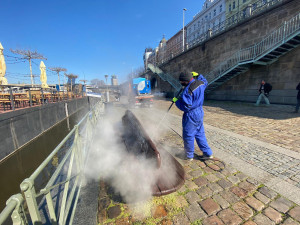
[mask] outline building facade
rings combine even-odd
[[[192,21],[186,26],[187,28],[187,45],[190,47],[203,40],[207,37],[210,28],[212,32],[217,29],[225,20],[225,0],[206,0],[203,5],[202,9],[199,13],[195,15]]]
[[[237,21],[243,19],[246,15],[247,7],[251,5],[251,6],[255,8],[258,0],[226,0],[226,20],[228,21],[227,25],[233,24]],[[267,2],[269,0],[260,0],[259,2],[263,1]]]
[[[153,52],[153,49],[151,48],[146,48],[144,54],[143,58],[144,62],[144,69],[147,70],[148,65],[148,61],[150,56]]]
[[[111,78],[111,85],[116,86],[118,85],[118,80],[116,75],[112,75]]]
[[[167,55],[169,59],[170,59],[179,54],[182,52],[183,52],[183,31],[182,29],[179,31],[167,41],[167,46],[166,44],[167,51]],[[186,39],[186,27],[185,29],[185,41]]]
[[[164,62],[166,60],[167,56],[167,39],[166,41],[165,37],[163,37],[159,44],[158,48],[157,55],[158,64],[160,64]]]

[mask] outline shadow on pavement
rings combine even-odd
[[[219,111],[223,114],[226,114],[226,111],[232,112],[232,113],[241,115],[242,116],[250,116],[270,119],[279,120],[283,120],[300,117],[300,113],[293,113],[295,106],[291,105],[283,105],[271,104],[270,106],[266,106],[264,103],[259,105],[260,106],[255,106],[254,103],[245,102],[227,101],[206,100],[204,103],[205,111],[210,112],[215,112]],[[220,111],[220,108],[224,110],[224,111]]]

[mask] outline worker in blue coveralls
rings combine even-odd
[[[204,100],[204,91],[208,84],[207,80],[201,75],[199,75],[195,72],[182,72],[179,77],[179,81],[184,88],[181,95],[178,99],[175,96],[172,101],[175,103],[178,108],[184,112],[182,121],[183,133],[184,147],[186,156],[185,159],[189,161],[192,161],[194,157],[194,142],[195,138],[200,149],[203,153],[202,159],[206,159],[213,158],[213,153],[207,142],[204,129],[203,122],[204,112],[202,107]],[[198,76],[197,79],[193,79],[193,75]]]

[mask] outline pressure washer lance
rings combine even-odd
[[[165,118],[167,114],[168,114],[174,103],[172,100],[172,103],[163,117],[160,121],[158,125],[155,130],[157,131],[160,126],[162,122],[162,120],[163,122]],[[181,93],[183,90],[183,89],[182,87],[178,93],[177,92],[176,98],[178,98]]]

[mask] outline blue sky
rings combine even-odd
[[[8,49],[26,49],[35,50],[44,55],[47,59],[44,63],[48,67],[62,66],[68,69],[67,73],[72,73],[79,76],[78,81],[84,79],[89,81],[93,79],[105,80],[104,75],[117,75],[120,83],[124,82],[131,70],[143,66],[143,55],[145,47],[156,47],[164,34],[168,39],[182,28],[182,9],[187,8],[185,15],[186,24],[191,21],[194,15],[201,10],[204,0],[85,0],[0,0],[0,41],[4,48],[4,55],[14,56]],[[6,77],[9,83],[30,83],[28,62],[14,62],[10,57],[5,57],[7,65]],[[58,83],[56,74],[47,72],[48,84]],[[39,75],[39,60],[34,60],[33,73]],[[40,83],[38,76],[34,82]]]

